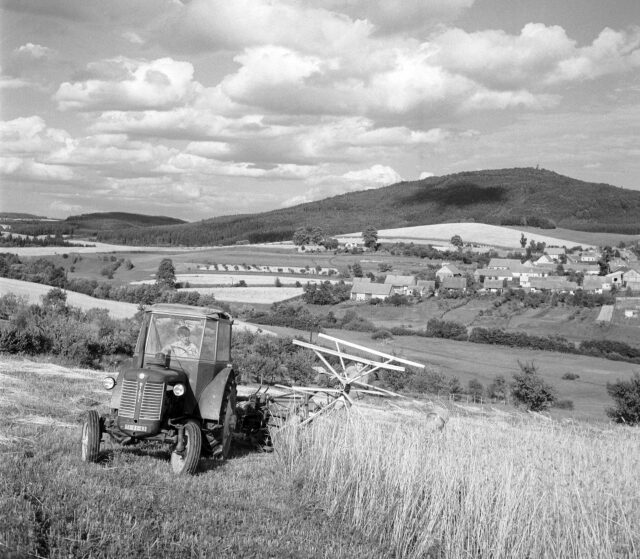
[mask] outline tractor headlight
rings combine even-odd
[[[105,377],[102,381],[103,386],[106,390],[110,390],[113,389],[116,383],[115,379],[112,377]]]
[[[179,383],[175,385],[174,384],[173,391],[176,396],[183,396],[185,392],[185,385],[180,383]]]

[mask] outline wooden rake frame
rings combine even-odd
[[[352,396],[365,394],[386,397],[405,398],[400,394],[366,383],[362,379],[371,373],[381,370],[388,370],[400,372],[405,372],[405,365],[423,369],[425,365],[365,347],[361,345],[320,333],[318,337],[336,344],[334,349],[293,339],[294,344],[313,351],[326,368],[323,372],[338,381],[339,388],[306,387],[275,385],[280,388],[287,389],[290,397],[297,398],[302,402],[305,416],[299,425],[307,424],[319,416],[336,407],[339,403],[343,403],[346,409],[350,409],[355,403]],[[318,406],[314,412],[309,409],[310,402],[313,397],[320,394],[326,395],[326,404]],[[335,367],[330,364],[326,356],[334,356],[339,358],[340,367]],[[346,352],[350,350],[357,350],[366,354],[366,358]],[[350,367],[351,363],[356,365],[356,373],[352,374]]]

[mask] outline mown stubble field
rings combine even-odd
[[[516,557],[633,558],[640,552],[640,477],[640,441],[635,428],[612,426],[599,427],[544,420],[520,414],[500,412],[478,417],[454,414],[442,432],[428,430],[422,404],[378,404],[347,414],[343,410],[306,428],[285,427],[276,437],[274,454],[258,454],[241,448],[223,465],[203,461],[198,476],[175,478],[170,472],[167,452],[157,447],[121,449],[106,443],[98,465],[79,462],[79,441],[81,417],[87,409],[106,410],[108,399],[99,382],[101,373],[3,357],[0,363],[4,391],[0,400],[0,419],[5,427],[0,438],[0,555],[22,557],[155,557],[426,558],[511,558]]]

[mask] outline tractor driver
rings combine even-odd
[[[188,327],[184,326],[180,326],[176,332],[178,339],[163,348],[163,352],[166,353],[170,351],[178,357],[197,357],[198,353],[198,348],[190,339],[190,331]]]

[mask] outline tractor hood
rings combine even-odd
[[[130,380],[135,381],[145,379],[149,382],[158,383],[165,383],[169,385],[173,385],[180,382],[183,383],[188,384],[188,379],[186,374],[182,371],[177,370],[160,366],[152,365],[142,368],[131,368],[124,371],[123,376],[125,380]],[[140,375],[144,375],[142,379]]]

